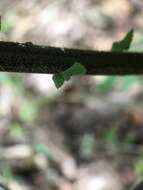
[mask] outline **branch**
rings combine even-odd
[[[22,43],[8,42],[0,41],[0,71],[11,72],[34,73],[45,73],[54,74],[65,70],[72,66],[75,62],[79,62],[85,66],[87,70],[87,74],[102,75],[106,74],[107,75],[112,75],[139,74],[143,74],[143,53],[123,52],[125,53],[117,52],[109,52],[86,50],[73,49],[42,46],[35,45],[30,42]]]

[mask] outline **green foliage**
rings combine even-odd
[[[129,90],[129,88],[135,84],[139,83],[139,79],[138,76],[136,76],[132,75],[132,76],[119,77],[118,79],[118,83],[121,90],[125,90],[123,91]]]
[[[136,174],[142,177],[143,177],[143,159],[142,158],[138,160],[135,165],[135,170]]]
[[[86,69],[82,64],[78,63],[74,63],[71,67],[64,71],[60,73],[53,75],[53,80],[55,84],[56,87],[59,88],[64,84],[64,82],[69,80],[72,76],[77,75],[82,75],[86,73]]]
[[[96,88],[99,92],[103,93],[107,93],[112,92],[113,89],[117,89],[121,91],[126,91],[130,89],[135,85],[139,85],[142,89],[142,84],[143,80],[142,76],[139,76],[132,75],[128,76],[123,76],[125,77],[119,76],[106,76],[104,80],[103,80],[99,83],[97,84]]]
[[[7,183],[8,183],[14,180],[14,175],[13,175],[11,167],[9,165],[5,165],[5,166],[2,170],[2,175],[0,177],[0,181],[1,181],[6,184]]]
[[[76,63],[71,66],[71,67],[64,71],[60,73],[53,75],[53,80],[55,84],[56,87],[59,88],[64,84],[64,82],[69,80],[72,76],[77,75],[81,75],[86,74],[87,70],[86,69],[83,65],[79,63]],[[122,40],[117,42],[114,42],[112,46],[111,51],[116,52],[122,52],[128,50],[129,50],[130,47],[133,39],[134,31],[132,30],[130,30]],[[109,76],[105,82],[102,85],[98,86],[101,90],[106,91],[107,88],[112,88],[113,84],[115,84],[115,77],[111,76]]]
[[[10,33],[15,26],[15,14],[16,16],[15,11],[11,10],[8,10],[4,17],[3,15],[1,18],[1,32],[8,34]]]
[[[33,101],[30,99],[25,100],[27,99],[23,100],[19,114],[19,116],[22,121],[30,123],[34,122],[35,118],[36,120],[37,114],[37,106],[36,101]]]
[[[36,147],[36,151],[37,153],[45,155],[49,160],[53,160],[53,156],[51,152],[51,151],[47,145],[43,144],[38,144]]]
[[[54,75],[53,76],[53,80],[55,84],[56,87],[59,88],[64,84],[64,80],[65,81],[62,73],[58,73]]]
[[[16,137],[23,137],[25,134],[25,132],[23,128],[17,123],[13,123],[10,129],[10,132],[11,136]]]
[[[116,129],[117,128],[112,127],[114,128],[112,128],[105,130],[105,133],[103,135],[104,140],[111,143],[115,142],[117,138]]]
[[[118,51],[121,52],[127,50],[129,50],[131,43],[132,43],[134,31],[132,30],[130,30],[122,40],[118,42],[114,42],[112,46],[111,51],[118,52]]]
[[[108,76],[96,86],[96,89],[100,91],[106,93],[104,92],[108,92],[113,88],[117,81],[117,77],[112,76]]]
[[[2,85],[9,86],[15,94],[20,95],[18,94],[22,95],[24,92],[24,82],[22,77],[21,74],[9,73],[2,73],[1,71],[0,76],[0,85]]]
[[[14,23],[10,20],[6,19],[8,20],[4,20],[6,21],[2,22],[1,27],[1,32],[8,33],[13,29]]]

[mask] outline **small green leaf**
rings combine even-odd
[[[57,88],[61,87],[64,83],[64,82],[69,80],[72,76],[77,75],[82,75],[86,73],[86,69],[82,64],[78,63],[74,63],[71,67],[64,71],[60,73],[53,75],[53,80],[55,84],[55,85]]]
[[[121,52],[125,50],[128,50],[130,47],[133,37],[134,31],[132,30],[130,30],[122,40],[118,42],[114,42],[112,46],[111,51],[112,51],[119,52],[117,51]]]
[[[55,84],[56,87],[59,88],[64,84],[64,78],[62,73],[58,73],[58,74],[53,75],[53,80]]]
[[[69,73],[70,71],[72,75],[79,75],[87,73],[86,72],[86,68],[81,64],[77,62],[75,63],[74,64],[74,65],[68,69],[67,70]]]
[[[86,73],[86,69],[82,64],[78,63],[74,63],[71,67],[63,72],[63,76],[65,80],[69,80],[72,76],[77,75],[82,75]]]

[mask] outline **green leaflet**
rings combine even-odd
[[[64,71],[60,73],[58,73],[54,75],[53,76],[53,80],[55,84],[56,87],[59,88],[64,84],[64,82],[69,80],[72,76],[77,75],[84,75],[86,73],[86,69],[82,64],[75,62],[77,63],[74,63],[71,67]]]
[[[121,52],[125,50],[128,50],[129,49],[133,39],[134,31],[132,30],[130,30],[122,40],[118,42],[114,42],[112,46],[111,51],[118,52],[118,51]]]
[[[60,73],[53,75],[53,78],[52,78],[54,82],[56,87],[59,88],[64,84],[64,80],[65,81],[62,73]]]

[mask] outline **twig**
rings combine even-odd
[[[10,72],[39,73],[47,73],[54,74],[65,70],[71,66],[76,62],[83,64],[87,70],[87,74],[102,75],[116,75],[137,74],[143,74],[143,53],[129,52],[107,52],[101,51],[85,50],[62,48],[43,46],[34,45],[30,42],[23,43],[9,42],[0,41],[0,71]]]

